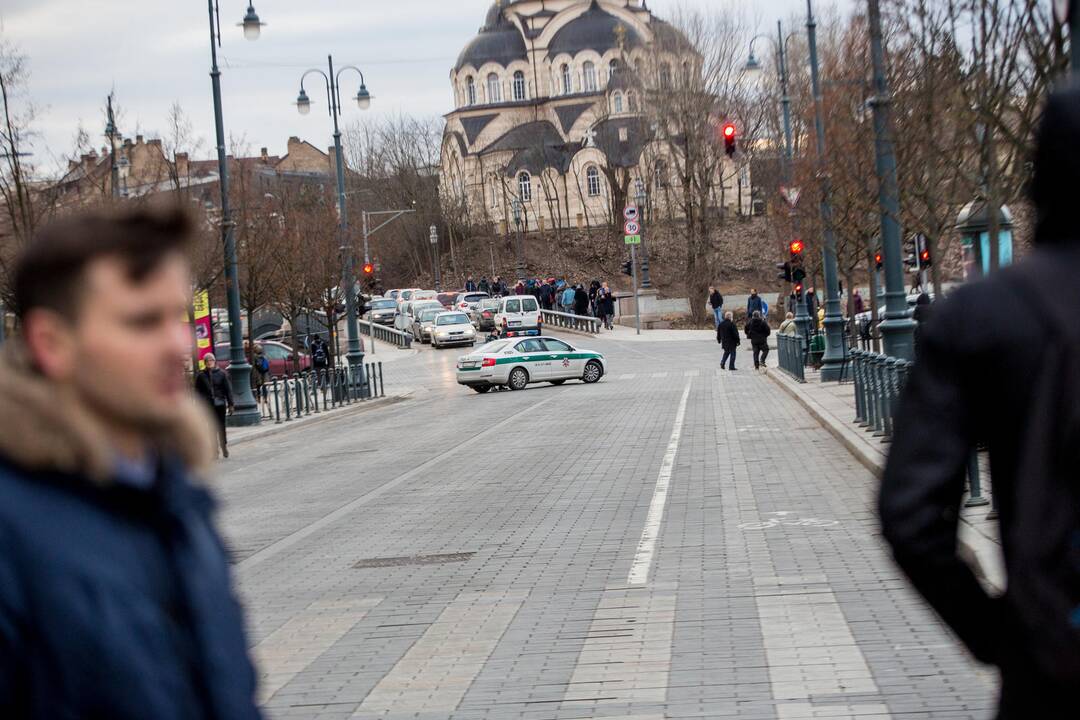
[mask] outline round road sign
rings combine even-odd
[[[624,235],[637,235],[640,231],[640,227],[639,223],[633,220],[628,220],[624,226]]]
[[[624,218],[629,221],[635,221],[638,217],[638,209],[636,205],[630,205],[624,208]]]

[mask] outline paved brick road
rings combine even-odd
[[[264,703],[271,718],[457,719],[544,718],[987,718],[997,679],[967,657],[901,579],[882,549],[871,510],[873,478],[781,388],[750,370],[721,375],[715,343],[621,342],[608,339],[579,341],[608,355],[611,374],[597,385],[535,386],[524,392],[476,395],[454,385],[449,369],[458,352],[424,352],[387,368],[387,388],[424,387],[403,403],[240,444],[222,474],[223,524],[233,551],[261,671]]]

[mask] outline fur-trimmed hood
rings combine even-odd
[[[16,466],[31,472],[54,472],[83,477],[96,485],[111,484],[114,467],[113,449],[99,421],[69,390],[51,383],[33,368],[22,342],[16,337],[5,342],[0,358],[0,455]],[[212,418],[207,410],[193,397],[183,403],[182,411],[173,425],[149,438],[151,445],[162,454],[178,457],[196,477],[206,477],[215,457],[216,443]]]

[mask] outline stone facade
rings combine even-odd
[[[491,224],[503,232],[513,225],[512,210],[516,200],[521,204],[523,225],[529,231],[611,225],[618,211],[612,180],[621,181],[632,197],[639,180],[649,192],[654,209],[669,217],[676,208],[655,206],[670,196],[672,162],[665,142],[659,141],[642,112],[644,91],[651,79],[661,85],[671,82],[672,68],[699,68],[701,59],[681,34],[649,11],[643,0],[499,0],[490,8],[483,29],[464,49],[450,75],[456,108],[447,115],[441,155],[441,191],[445,205],[465,210],[470,224]],[[717,176],[719,205],[750,213],[749,178],[727,166]]]

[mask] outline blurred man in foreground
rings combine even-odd
[[[960,288],[938,306],[920,334],[917,361],[896,417],[894,438],[879,497],[883,532],[900,566],[976,657],[1001,668],[1002,690],[999,719],[1050,720],[1080,717],[1080,480],[1076,453],[1080,443],[1080,327],[1075,318],[1080,292],[1075,273],[1080,264],[1080,232],[1074,211],[1080,176],[1080,93],[1074,89],[1050,98],[1038,139],[1032,195],[1037,212],[1036,249],[1026,260],[985,280]],[[989,597],[957,553],[957,533],[967,459],[980,442],[989,448],[993,491],[998,506],[1008,588],[1002,598]]]
[[[183,368],[191,344],[183,318],[189,303],[190,282],[184,252],[190,229],[184,215],[136,211],[116,216],[94,214],[63,220],[43,230],[18,261],[13,280],[22,333],[5,344],[0,367],[0,470],[0,718],[256,719],[253,670],[248,658],[240,608],[232,594],[225,552],[211,522],[212,499],[195,481],[215,455],[209,414],[192,398]]]

